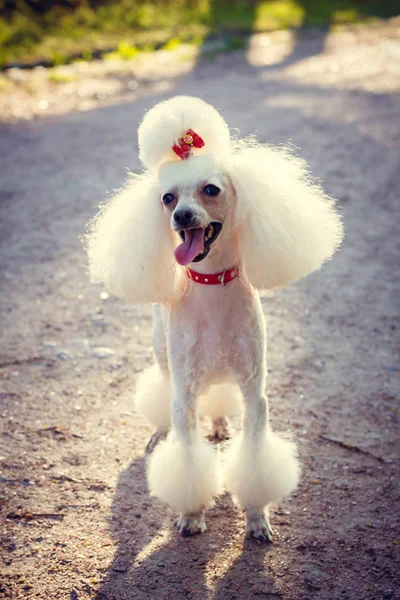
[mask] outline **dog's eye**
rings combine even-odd
[[[175,195],[171,193],[168,193],[163,196],[163,202],[166,206],[167,205],[171,203],[175,200]]]
[[[220,192],[221,190],[216,186],[212,184],[209,184],[204,187],[203,191],[206,195],[211,196],[217,196]]]

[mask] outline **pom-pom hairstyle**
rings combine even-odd
[[[216,109],[199,98],[178,96],[167,101],[159,103],[146,114],[138,130],[139,152],[139,157],[144,166],[150,170],[156,170],[162,162],[179,160],[172,148],[187,131],[191,129],[201,136],[205,144],[202,149],[193,148],[193,156],[208,154],[210,153],[221,158],[230,152],[230,134],[227,124]]]
[[[140,158],[147,170],[143,175],[135,176],[100,211],[89,227],[88,242],[89,263],[92,280],[103,282],[111,292],[132,302],[168,302],[173,300],[178,290],[177,282],[181,269],[175,262],[173,253],[177,240],[161,204],[162,187],[159,180],[159,166],[172,161],[180,161],[178,172],[196,172],[196,161],[201,162],[198,157],[210,155],[222,174],[229,177],[235,191],[235,223],[242,273],[251,285],[259,289],[275,288],[296,280],[317,269],[334,254],[341,242],[343,234],[342,223],[334,208],[334,203],[310,177],[306,164],[287,149],[269,147],[250,141],[231,142],[227,125],[217,110],[200,99],[180,96],[158,104],[147,113],[139,129]],[[193,150],[193,157],[181,162],[171,148],[179,141],[189,128],[193,130],[205,141],[205,147]]]

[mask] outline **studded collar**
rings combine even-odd
[[[212,274],[208,274],[198,273],[189,268],[185,268],[188,278],[197,283],[205,285],[220,285],[224,286],[228,283],[239,277],[239,269],[236,265],[230,269],[225,270],[221,272]]]

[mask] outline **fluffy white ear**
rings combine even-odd
[[[176,273],[176,265],[173,254],[174,246],[173,234],[170,228],[168,219],[161,209],[159,183],[148,175],[135,176],[106,204],[101,209],[99,213],[88,226],[87,245],[91,281],[104,283],[110,292],[133,303],[146,302],[165,302],[173,298]]]
[[[343,228],[340,217],[335,211],[333,200],[325,195],[321,187],[311,180],[306,163],[302,160],[292,155],[288,149],[271,148],[260,146],[239,148],[233,155],[227,170],[237,195],[237,224],[242,266],[251,284],[258,289],[266,289],[284,285],[296,280],[319,268],[326,260],[330,259],[340,244],[343,236]]]

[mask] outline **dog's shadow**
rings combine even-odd
[[[271,574],[264,567],[265,557],[272,547],[244,539],[243,517],[233,506],[229,496],[221,497],[214,508],[207,512],[208,530],[202,535],[185,538],[178,536],[174,525],[175,517],[159,502],[148,494],[146,480],[146,459],[142,457],[132,462],[128,468],[120,474],[113,502],[110,525],[117,547],[112,563],[108,569],[96,597],[97,600],[138,600],[152,598],[167,600],[192,599],[199,600],[246,599],[254,598],[254,594],[266,594],[278,597]]]

